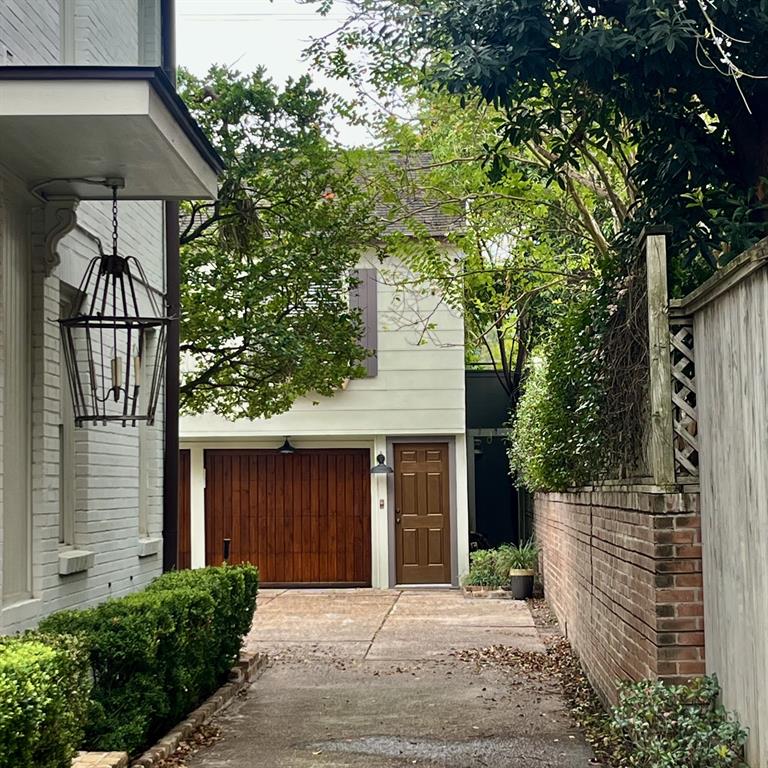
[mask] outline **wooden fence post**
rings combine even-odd
[[[650,227],[645,229],[641,240],[644,244],[647,264],[648,326],[649,338],[649,370],[650,428],[648,446],[648,461],[652,477],[657,485],[671,485],[675,483],[674,432],[672,406],[672,390],[670,348],[669,305],[667,281],[667,239],[672,229],[665,227]]]

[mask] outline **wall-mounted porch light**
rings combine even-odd
[[[391,466],[386,463],[386,458],[384,454],[380,453],[376,456],[377,464],[371,468],[370,473],[373,474],[393,474],[394,470]]]
[[[280,448],[278,449],[279,453],[286,455],[290,455],[295,453],[296,449],[289,441],[288,437],[286,437],[284,442]]]
[[[164,370],[166,355],[166,333],[170,318],[162,315],[140,262],[134,257],[122,257],[118,250],[117,189],[115,185],[112,189],[112,251],[92,259],[87,268],[70,316],[59,320],[76,424],[119,422],[124,426],[140,423],[153,424]],[[144,285],[144,311],[140,307],[136,282]]]

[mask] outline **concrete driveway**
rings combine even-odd
[[[392,768],[411,766],[458,768],[588,767],[593,756],[565,712],[555,681],[504,668],[466,663],[459,652],[499,644],[527,651],[545,650],[525,602],[470,599],[453,590],[317,590],[265,591],[260,594],[253,629],[246,641],[249,648],[268,652],[273,663],[243,698],[229,707],[217,720],[222,738],[187,761],[190,768],[256,767],[279,768]]]
[[[466,598],[457,590],[314,590],[265,591],[260,595],[255,623],[246,644],[249,648],[273,654],[277,651],[284,655],[306,654],[336,656],[350,660],[386,661],[423,660],[447,657],[452,651],[498,644],[513,645],[523,650],[540,651],[544,649],[525,602]]]

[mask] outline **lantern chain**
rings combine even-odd
[[[117,187],[113,185],[112,192],[113,190],[112,207],[112,221],[113,229],[112,233],[113,255],[118,256],[118,215],[117,192]]]

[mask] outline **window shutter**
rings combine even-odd
[[[350,291],[350,308],[360,310],[362,325],[360,343],[363,348],[369,351],[369,355],[363,362],[367,378],[375,377],[378,372],[377,346],[378,342],[377,291],[376,268],[365,268],[353,271],[352,276],[357,281]]]

